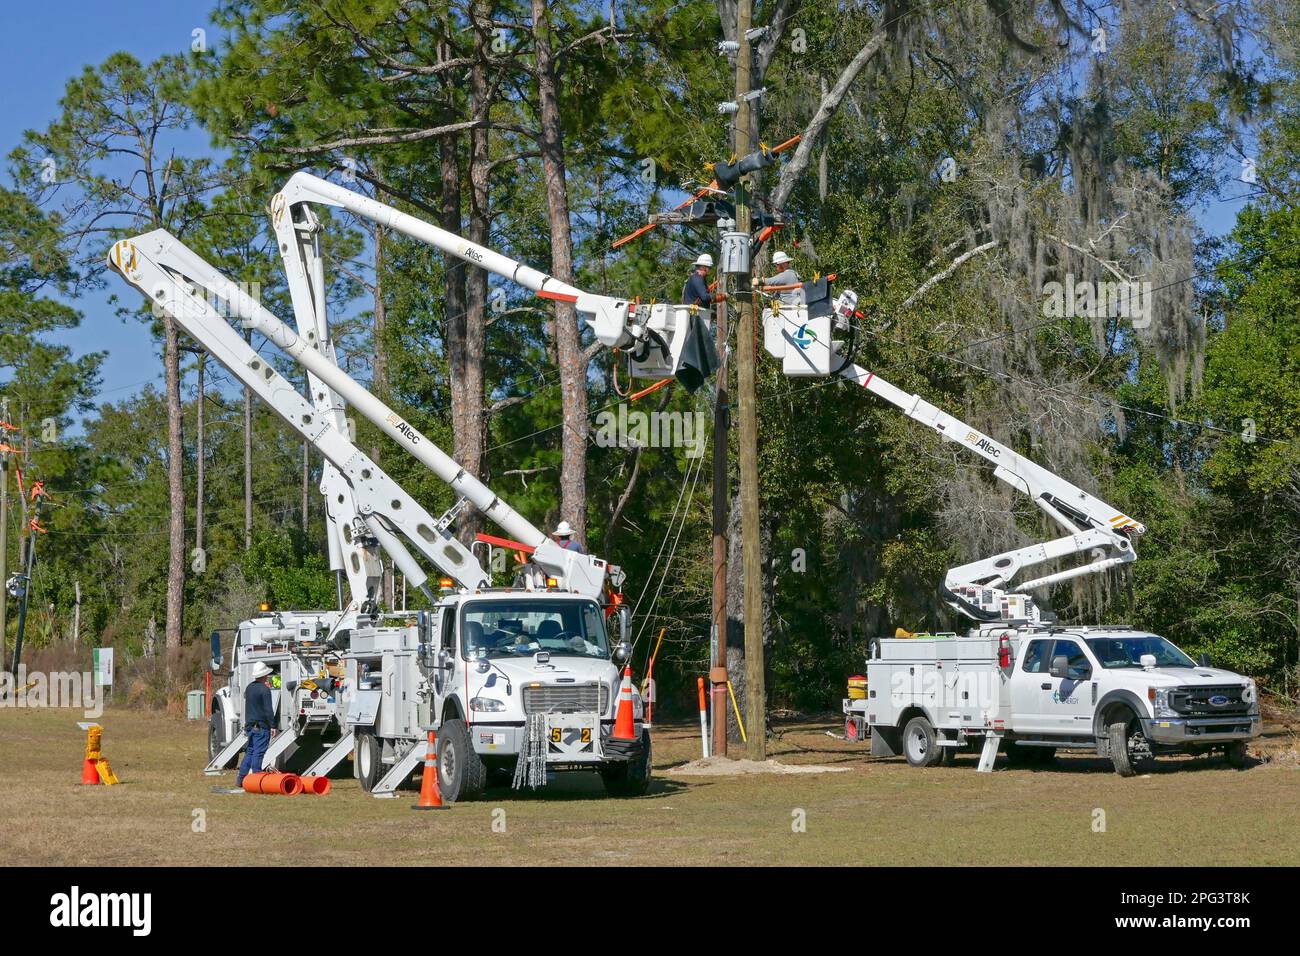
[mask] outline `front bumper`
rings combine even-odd
[[[1141,723],[1146,739],[1155,744],[1166,746],[1224,743],[1255,738],[1262,734],[1262,718],[1258,713],[1245,715],[1197,718],[1169,718],[1143,719]]]
[[[550,715],[549,724],[560,730],[560,740],[553,743],[548,732],[547,762],[554,764],[590,764],[594,766],[613,761],[628,760],[637,754],[644,735],[642,722],[636,721],[637,741],[625,743],[610,739],[614,721],[607,719],[594,720],[586,715],[558,715]],[[482,757],[517,757],[527,746],[527,729],[516,723],[491,723],[476,721],[468,730],[473,748]],[[585,742],[580,733],[585,726],[595,731]]]

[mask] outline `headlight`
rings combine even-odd
[[[478,712],[502,712],[506,710],[505,703],[499,700],[487,697],[475,697],[470,702],[470,710]]]
[[[1151,688],[1149,695],[1152,705],[1154,717],[1175,717],[1179,714],[1169,706],[1168,699],[1168,690],[1164,688]]]
[[[1255,682],[1251,679],[1247,679],[1246,683],[1242,691],[1242,699],[1245,704],[1254,704],[1257,699],[1257,691]]]

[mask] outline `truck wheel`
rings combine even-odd
[[[1248,762],[1248,755],[1247,746],[1245,741],[1234,741],[1225,747],[1225,756],[1229,765],[1235,769],[1244,769]]]
[[[219,707],[212,714],[209,721],[208,738],[208,750],[209,762],[215,759],[225,745],[224,734],[224,721]]]
[[[642,738],[644,743],[640,755],[630,760],[606,764],[599,770],[609,796],[619,798],[644,796],[648,791],[652,774],[652,745],[650,731],[642,730]]]
[[[903,735],[903,745],[904,755],[911,766],[918,767],[927,767],[936,765],[943,760],[943,748],[939,747],[936,733],[929,720],[921,715],[911,719],[905,727]]]
[[[439,786],[442,798],[449,803],[472,800],[480,797],[486,785],[487,770],[482,760],[473,748],[467,728],[462,719],[444,720],[437,733]]]
[[[1149,747],[1135,718],[1132,722],[1117,722],[1110,724],[1108,731],[1110,756],[1116,773],[1124,777],[1131,777],[1148,770],[1152,759],[1150,754]]]
[[[372,732],[356,731],[354,739],[354,774],[358,780],[363,791],[367,793],[371,793],[381,777],[382,762],[381,761],[382,749],[378,740]]]

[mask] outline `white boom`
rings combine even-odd
[[[465,588],[483,587],[489,579],[471,553],[446,530],[457,507],[435,521],[390,478],[385,485],[394,492],[393,498],[356,484],[384,474],[368,457],[360,466],[337,451],[328,455],[320,439],[327,437],[359,455],[354,446],[339,433],[328,416],[321,416],[234,333],[209,304],[186,287],[196,285],[227,305],[246,327],[256,330],[298,362],[321,386],[326,386],[401,445],[469,503],[473,504],[517,541],[533,549],[533,562],[561,588],[599,599],[609,574],[619,577],[619,571],[598,558],[561,548],[388,406],[341,370],[326,353],[314,330],[300,336],[163,229],[114,245],[109,263],[168,312],[168,305],[199,313],[203,321],[187,323],[180,315],[175,319],[205,347],[224,337],[212,326],[214,318],[242,349],[225,340],[222,354],[212,354],[242,380],[274,377],[292,392],[293,398],[277,401],[277,390],[257,392],[349,478],[363,515],[376,514],[400,530],[430,560]],[[423,585],[426,578],[404,547],[378,522],[366,522],[407,578]],[[254,373],[227,364],[227,357],[245,366],[255,361]]]
[[[259,314],[268,328],[284,327],[241,289],[165,230],[161,229],[114,244],[108,256],[109,265],[155,304],[156,308],[172,316],[179,326],[321,453],[331,470],[321,484],[334,514],[349,516],[330,548],[342,554],[353,594],[352,613],[372,596],[377,564],[366,539],[372,536],[412,584],[431,596],[426,575],[399,538],[404,538],[437,567],[467,588],[484,587],[490,580],[471,552],[447,531],[448,519],[435,519],[352,442],[331,408],[324,413],[310,403],[239,335],[214,305],[221,301],[242,320]],[[337,367],[312,351],[337,372]]]
[[[590,293],[377,200],[305,172],[297,172],[271,200],[270,211],[296,312],[313,314],[323,322],[322,284],[324,280],[319,251],[312,240],[301,235],[313,236],[318,226],[309,206],[315,203],[338,208],[414,239],[509,280],[545,299],[570,302],[601,344],[628,352],[633,375],[650,377],[677,376],[692,392],[713,370],[702,366],[694,351],[704,317],[685,309],[658,308],[617,297]]]
[[[848,289],[837,298],[833,308],[810,308],[806,305],[783,305],[765,315],[765,348],[782,361],[787,374],[806,375],[837,374],[879,396],[946,439],[965,446],[994,464],[994,476],[1026,495],[1069,534],[1050,541],[1016,549],[950,569],[945,577],[945,597],[953,607],[977,621],[1039,621],[1039,611],[1027,595],[1007,591],[1013,586],[1026,591],[1084,575],[1097,573],[1137,559],[1131,539],[1146,532],[1141,523],[921,398],[903,390],[840,355],[832,330],[845,329],[854,319],[857,295]],[[1061,558],[1088,553],[1088,562],[1018,584],[1013,580],[1023,569]]]

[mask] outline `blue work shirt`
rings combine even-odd
[[[689,305],[709,306],[713,301],[713,296],[709,290],[706,278],[693,270],[684,287],[682,304]]]
[[[250,683],[245,692],[244,720],[246,730],[256,724],[269,730],[276,726],[271,689],[261,680]]]

